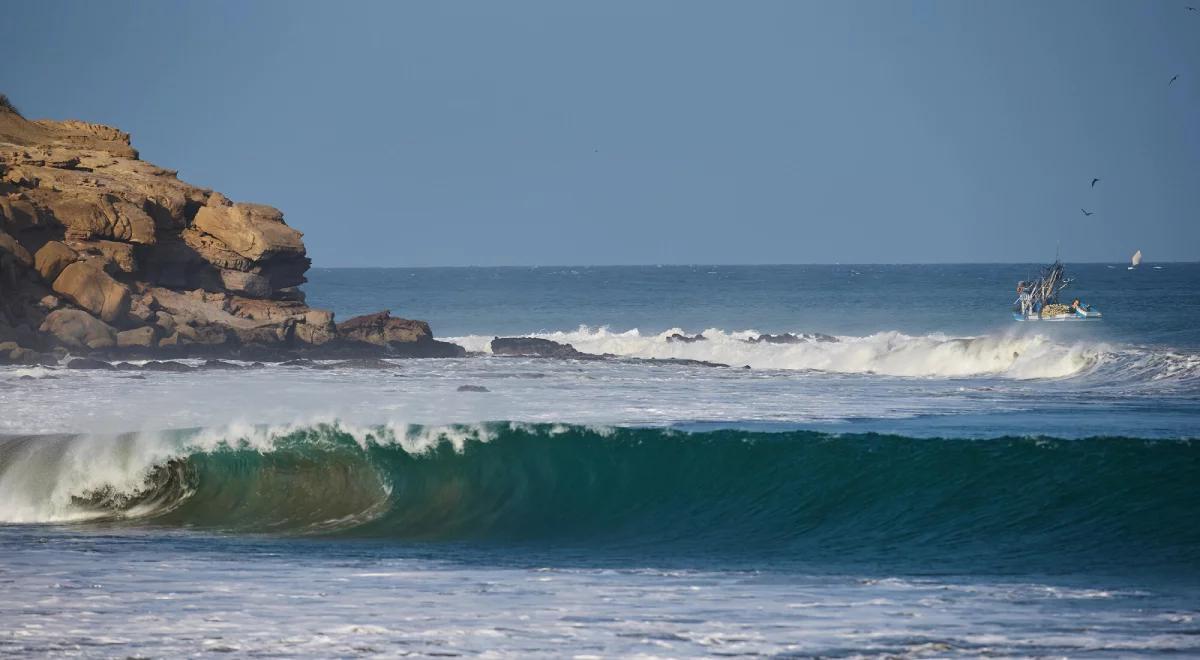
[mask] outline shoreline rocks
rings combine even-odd
[[[392,317],[387,311],[352,318],[336,326],[337,337],[347,346],[378,347],[386,349],[390,354],[405,357],[462,357],[466,355],[465,349],[455,344],[435,340],[427,322]]]
[[[691,336],[684,335],[679,333],[674,333],[666,338],[667,343],[691,343],[707,341],[707,337],[702,334],[698,334]]]
[[[57,349],[78,356],[129,359],[198,357],[280,361],[304,356],[325,359],[377,357],[456,357],[466,354],[461,347],[435,340],[427,323],[393,317],[386,311],[336,323],[331,312],[308,307],[300,289],[310,264],[301,232],[286,224],[282,212],[270,206],[233,201],[218,192],[181,181],[175,172],[141,160],[127,133],[107,126],[76,121],[30,121],[0,106],[0,344],[16,344],[0,352],[0,362],[26,363]]]
[[[571,345],[540,338],[526,337],[508,337],[504,338],[496,337],[490,344],[492,354],[497,356],[520,357],[531,357],[565,359],[590,360],[603,359],[604,356],[584,353],[577,350]]]
[[[523,357],[596,361],[605,360],[654,365],[718,367],[728,367],[728,364],[681,358],[644,358],[619,356],[610,353],[600,354],[583,353],[575,349],[572,345],[534,337],[496,337],[490,344],[493,355],[504,357]]]
[[[807,343],[813,342],[822,343],[835,343],[840,342],[838,338],[833,336],[821,333],[804,333],[800,335],[789,333],[778,334],[780,335],[766,334],[762,334],[754,338],[745,340],[748,343],[788,344]]]

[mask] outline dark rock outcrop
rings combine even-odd
[[[141,370],[145,371],[168,372],[172,372],[177,373],[194,371],[195,367],[182,363],[173,361],[149,361],[142,365]]]
[[[820,333],[805,333],[798,335],[790,333],[784,333],[779,335],[769,334],[762,334],[754,338],[746,340],[749,343],[790,344],[807,343],[811,342],[826,343],[835,343],[839,341],[837,337]]]
[[[12,341],[0,342],[0,365],[56,365],[58,361],[56,355],[40,353],[31,349],[24,348]]]
[[[12,341],[37,354],[60,346],[77,355],[87,353],[113,357],[231,357],[282,360],[301,354],[326,357],[396,356],[401,357],[451,357],[465,354],[461,347],[435,340],[425,322],[394,318],[385,312],[335,325],[332,313],[307,307],[300,286],[310,263],[300,232],[285,223],[282,212],[270,206],[230,201],[222,194],[181,181],[174,171],[141,161],[127,134],[111,127],[75,121],[30,121],[0,105],[0,342]]]
[[[667,343],[692,343],[704,341],[707,341],[707,338],[701,334],[697,334],[692,336],[683,335],[679,333],[674,333],[666,338]]]
[[[208,370],[228,371],[233,370],[243,370],[249,368],[245,366],[219,360],[209,359],[204,362],[199,369]]]
[[[485,393],[490,391],[487,387],[476,385],[470,385],[468,384],[459,386],[456,390],[458,392],[462,392]]]
[[[455,344],[434,340],[428,324],[424,322],[392,317],[389,312],[384,311],[350,319],[336,326],[339,347],[331,347],[332,351],[353,352],[356,348],[373,347],[386,349],[387,354],[403,357],[461,357],[466,354],[465,349]]]
[[[604,357],[598,355],[583,353],[577,350],[573,346],[541,338],[523,337],[509,337],[507,338],[494,338],[490,345],[493,355],[519,357],[538,357],[562,359],[596,360]]]
[[[84,357],[82,358],[75,358],[69,361],[66,365],[67,369],[84,370],[116,370],[115,366],[105,361]]]
[[[490,345],[493,355],[512,357],[529,357],[582,360],[618,360],[622,362],[655,365],[726,367],[729,365],[707,361],[676,358],[648,358],[624,357],[611,354],[592,354],[580,352],[571,345],[534,337],[511,337],[507,338],[494,338]]]
[[[400,368],[399,365],[377,358],[360,358],[326,363],[314,364],[313,367],[317,369],[327,370],[336,369],[359,369],[390,370]]]
[[[622,361],[659,366],[680,366],[703,367],[715,368],[720,367],[727,367],[730,365],[708,361],[677,358],[626,358]]]

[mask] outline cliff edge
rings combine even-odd
[[[177,356],[222,356],[249,359],[362,355],[451,357],[462,354],[461,347],[436,341],[425,322],[394,318],[385,311],[336,325],[333,313],[309,307],[300,288],[310,264],[301,233],[285,223],[282,212],[270,206],[232,201],[219,193],[180,181],[175,172],[141,160],[127,133],[108,126],[77,121],[27,120],[0,94],[0,362],[45,362],[54,356],[92,354],[132,357]]]

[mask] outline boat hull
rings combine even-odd
[[[1047,322],[1070,321],[1098,320],[1102,318],[1101,312],[1097,310],[1077,310],[1071,314],[1062,314],[1050,317],[1042,317],[1035,313],[1027,315],[1023,315],[1018,312],[1013,312],[1013,318],[1017,321],[1042,321]]]

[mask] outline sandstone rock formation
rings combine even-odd
[[[392,352],[414,357],[457,357],[465,355],[465,349],[457,345],[435,341],[428,325],[423,321],[416,321],[391,317],[388,311],[357,317],[337,325],[337,334],[343,342],[364,344],[388,348]]]
[[[450,356],[463,354],[459,347],[435,341],[426,323],[395,318],[384,312],[336,325],[331,312],[309,308],[300,289],[310,263],[300,232],[285,223],[281,211],[266,205],[233,202],[219,193],[180,181],[175,172],[140,160],[128,134],[110,127],[75,121],[28,121],[0,102],[0,343],[10,342],[17,348],[0,352],[0,361],[44,359],[51,350],[122,355],[146,354],[256,356],[306,353]]]

